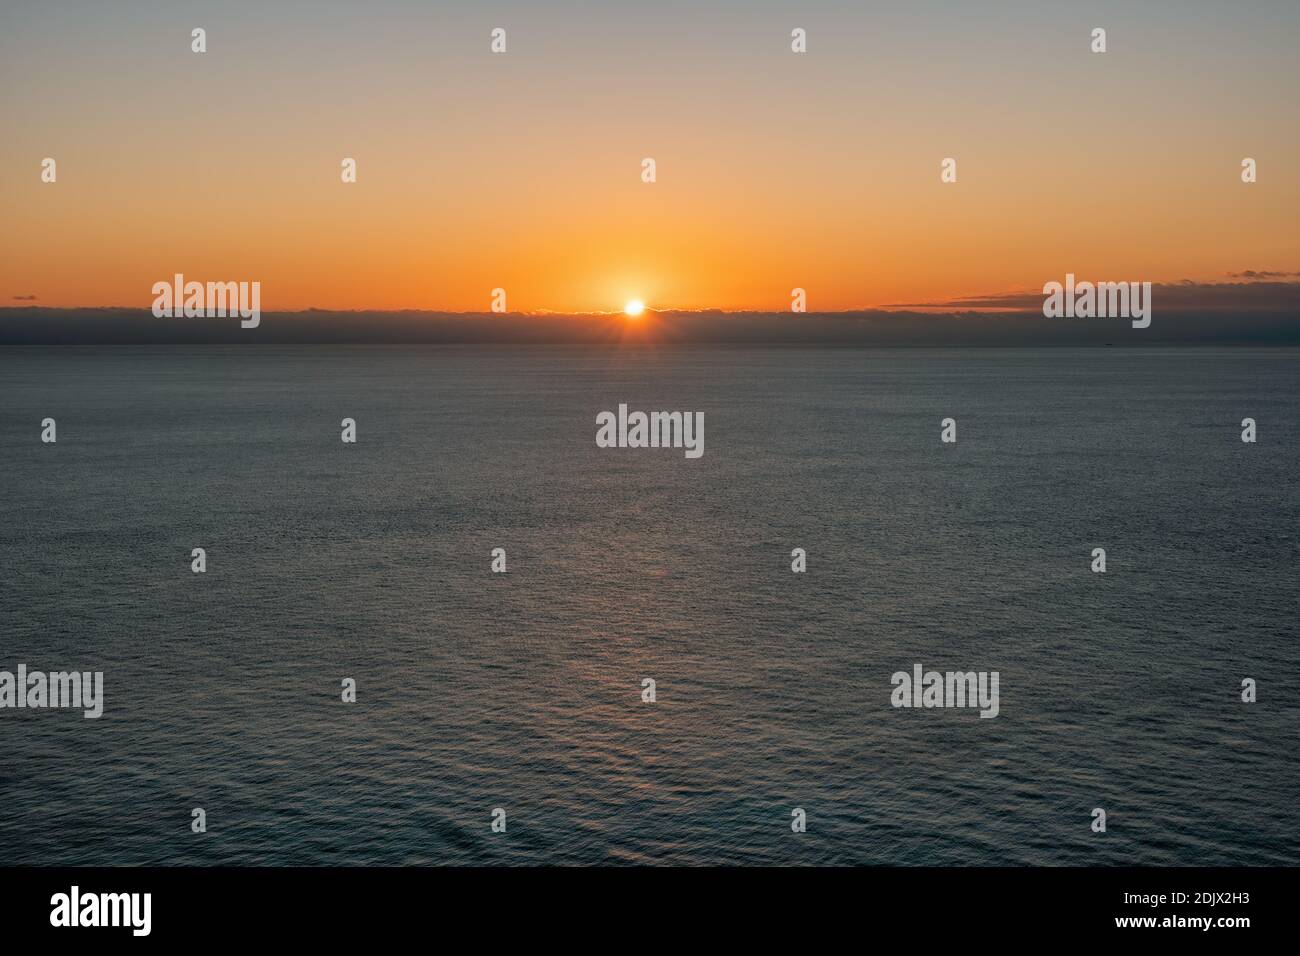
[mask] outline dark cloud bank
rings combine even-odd
[[[17,307],[0,309],[0,345],[83,344],[413,344],[420,343],[531,344],[615,344],[619,343],[868,346],[984,346],[1214,344],[1300,345],[1300,282],[1253,281],[1248,283],[1184,284],[1154,287],[1152,326],[1135,330],[1126,318],[1046,318],[1041,314],[1042,296],[1029,293],[962,300],[957,309],[991,309],[999,311],[943,311],[870,311],[802,314],[700,311],[654,313],[633,324],[617,315],[564,315],[414,312],[263,312],[258,328],[241,329],[239,318],[155,318],[148,310]],[[913,309],[934,309],[942,304],[915,304]]]

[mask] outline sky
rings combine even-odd
[[[172,277],[261,282],[263,309],[487,311],[495,288],[505,288],[510,311],[606,312],[638,298],[654,309],[789,310],[792,288],[805,288],[809,312],[1010,296],[1074,274],[1092,280],[1215,283],[1249,272],[1293,273],[1300,268],[1300,112],[1300,3],[1288,2],[1067,2],[937,3],[568,0],[515,2],[40,2],[17,0],[0,8],[0,305],[149,307],[152,283]],[[1107,29],[1107,53],[1089,52],[1091,28]],[[1240,161],[1257,159],[1258,183],[1241,183]],[[191,28],[206,29],[208,53],[191,53]],[[492,28],[507,30],[507,53],[489,52]],[[357,159],[358,182],[340,182],[342,158]],[[940,182],[940,161],[957,159],[957,183]],[[794,27],[807,30],[807,54],[789,51]],[[40,182],[42,158],[57,160],[57,183]],[[655,158],[657,182],[641,182],[642,158]]]

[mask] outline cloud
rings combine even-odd
[[[370,343],[400,345],[461,343],[634,345],[707,344],[820,346],[983,346],[1215,344],[1300,345],[1300,283],[1253,282],[1213,287],[1226,297],[1222,303],[1208,305],[1198,286],[1168,285],[1153,293],[1154,318],[1150,328],[1136,330],[1124,319],[1046,319],[1041,312],[1042,295],[1019,293],[977,300],[1002,305],[998,310],[864,310],[834,313],[692,312],[657,311],[632,324],[619,315],[563,315],[402,312],[328,312],[264,313],[259,328],[251,331],[226,318],[156,319],[148,309],[49,309],[33,304],[0,308],[0,345],[67,344],[327,344]],[[1243,306],[1242,288],[1258,294],[1254,306]],[[1172,300],[1180,293],[1192,307],[1180,309]],[[1268,307],[1278,301],[1288,301],[1289,308]],[[1029,308],[1008,308],[1007,303],[1027,303]]]
[[[1200,282],[1186,279],[1170,283],[1153,283],[1152,300],[1157,310],[1196,314],[1254,312],[1300,313],[1300,281],[1278,281],[1283,277],[1300,276],[1300,273],[1252,271],[1229,274],[1248,281],[1234,282]],[[1040,312],[1044,297],[1040,289],[960,297],[948,300],[889,304],[886,309],[918,309],[956,311]],[[1078,276],[1076,280],[1104,281],[1104,277]],[[1044,280],[1062,282],[1062,275]]]
[[[18,301],[36,301],[38,297],[34,294],[28,294],[26,295],[15,295],[11,298]]]
[[[1230,272],[1226,274],[1229,278],[1248,279],[1280,279],[1296,277],[1300,277],[1300,271],[1294,272],[1259,270],[1247,270],[1240,272]]]
[[[224,318],[158,319],[145,309],[50,309],[34,304],[0,307],[0,345],[19,344],[383,343],[392,344],[445,343],[571,344],[694,343],[793,345],[1079,345],[1207,343],[1223,344],[1300,345],[1300,278],[1275,279],[1271,273],[1256,270],[1233,282],[1174,281],[1152,285],[1153,323],[1149,329],[1132,330],[1127,320],[1048,319],[1043,316],[1041,288],[829,313],[807,313],[701,310],[648,310],[643,320],[630,326],[621,314],[449,313],[408,310],[396,312],[310,310],[292,313],[266,313],[255,335]]]

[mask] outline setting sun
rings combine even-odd
[[[631,300],[626,303],[624,310],[625,314],[629,317],[639,317],[643,312],[645,307],[643,302],[639,300]]]

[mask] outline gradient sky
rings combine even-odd
[[[0,10],[0,306],[27,295],[48,306],[149,305],[151,284],[181,271],[190,279],[260,280],[263,308],[487,310],[493,287],[505,287],[511,310],[609,311],[636,297],[658,308],[788,309],[790,288],[807,288],[809,310],[834,310],[1033,289],[1068,272],[1102,280],[1214,281],[1244,270],[1300,270],[1299,6],[1297,2],[941,3],[566,0],[514,2],[15,2]],[[1108,29],[1109,53],[1087,50],[1092,26]],[[509,53],[489,53],[489,30],[508,29]],[[959,183],[940,184],[939,161],[958,158]],[[792,27],[808,30],[809,53],[788,52]],[[1259,161],[1259,183],[1240,183],[1241,157]],[[342,157],[358,159],[359,183],[339,182]],[[190,28],[207,29],[208,54],[190,53]],[[658,183],[640,182],[641,157],[657,159]],[[58,160],[58,183],[39,182],[44,156]]]

